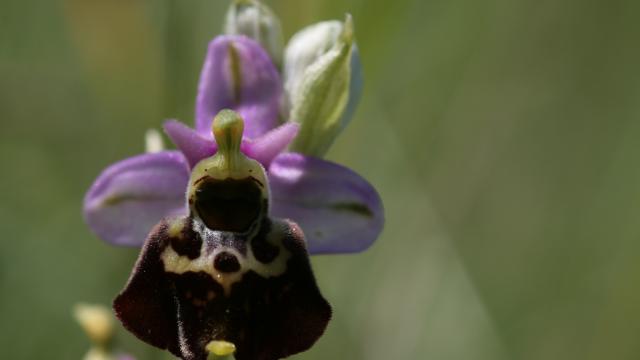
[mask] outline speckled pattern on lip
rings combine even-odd
[[[275,360],[306,350],[322,335],[331,317],[331,307],[318,290],[310,265],[302,232],[293,222],[277,220],[265,220],[256,235],[249,240],[233,233],[213,232],[205,235],[190,231],[180,231],[181,236],[191,236],[182,240],[200,245],[199,255],[192,259],[185,254],[179,255],[172,241],[177,222],[183,226],[193,226],[193,219],[177,218],[163,221],[153,230],[146,242],[129,282],[114,302],[114,308],[118,317],[126,327],[142,340],[160,348],[167,349],[177,356],[187,360],[205,360],[207,356],[205,347],[211,340],[225,340],[237,346],[236,360]],[[215,269],[215,258],[223,253],[233,254],[241,266],[238,271],[227,273]],[[255,255],[260,244],[278,248],[278,254],[264,262],[265,254]],[[244,244],[248,240],[249,245],[243,254]]]

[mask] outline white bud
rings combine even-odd
[[[362,80],[359,58],[355,44],[351,16],[347,15],[345,21],[327,21],[312,25],[295,34],[286,48],[283,68],[289,120],[299,122],[301,126],[299,133],[291,147],[292,150],[320,157],[324,155],[339,133],[349,120],[359,96]]]
[[[311,65],[332,48],[336,42],[342,30],[343,26],[342,22],[335,20],[317,23],[309,26],[296,33],[289,42],[285,50],[285,55],[283,72],[285,84],[285,89],[289,95],[291,104],[295,102],[300,93],[300,87],[304,78],[303,74],[307,69]]]
[[[234,0],[228,10],[226,16],[224,28],[225,33],[231,35],[245,35],[260,43],[270,56],[276,66],[280,67],[282,59],[282,55],[284,44],[281,26],[278,17],[274,14],[272,10],[258,0]]]
[[[145,136],[145,147],[146,153],[155,153],[160,152],[164,150],[164,144],[161,133],[157,130],[152,128],[146,131]]]

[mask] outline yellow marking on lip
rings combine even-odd
[[[182,236],[182,232],[184,228],[184,223],[182,220],[178,219],[174,219],[169,221],[168,234],[170,237],[174,237],[181,238]]]
[[[204,272],[208,274],[218,283],[223,287],[224,295],[228,297],[231,292],[231,288],[233,284],[241,280],[244,274],[249,271],[253,271],[265,278],[275,277],[283,274],[287,268],[287,261],[291,257],[291,253],[287,250],[279,239],[275,239],[280,232],[276,231],[272,231],[267,237],[266,241],[279,248],[278,256],[271,262],[266,264],[258,261],[253,253],[252,239],[247,245],[247,253],[245,257],[234,248],[224,246],[220,246],[209,254],[205,252],[206,241],[203,241],[199,257],[195,259],[190,259],[186,256],[180,255],[170,246],[166,247],[160,256],[164,266],[164,271],[177,274],[182,274],[188,272]],[[214,259],[220,252],[228,252],[236,256],[240,265],[240,270],[232,273],[223,273],[214,268]],[[202,238],[206,238],[206,234],[201,234]],[[275,222],[273,226],[278,226]],[[215,232],[210,231],[210,235]]]

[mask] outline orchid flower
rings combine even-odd
[[[320,293],[312,273],[303,233],[293,221],[273,218],[269,211],[270,194],[267,176],[261,164],[240,152],[244,124],[242,118],[232,110],[223,110],[216,117],[212,128],[219,148],[215,155],[202,160],[194,167],[189,180],[187,194],[189,210],[187,215],[164,218],[150,233],[127,285],[114,301],[114,310],[124,326],[142,340],[186,360],[206,360],[210,352],[218,355],[234,351],[236,360],[276,360],[310,348],[324,331],[331,316],[331,307]]]
[[[277,217],[291,219],[300,225],[306,236],[310,254],[358,252],[368,248],[381,232],[384,220],[382,203],[375,189],[354,171],[320,157],[348,121],[359,96],[361,77],[357,50],[349,52],[351,41],[340,41],[340,21],[315,24],[295,35],[285,51],[285,84],[266,51],[259,43],[243,35],[225,35],[217,37],[210,43],[200,78],[196,103],[195,130],[175,120],[166,121],[163,129],[178,149],[138,155],[113,164],[103,171],[94,182],[84,199],[84,216],[91,229],[99,238],[116,245],[141,246],[154,224],[164,217],[186,214],[185,193],[191,169],[201,160],[216,153],[217,145],[210,132],[213,117],[223,109],[234,109],[246,122],[241,147],[242,152],[261,163],[266,170],[272,193],[272,213]],[[332,99],[331,91],[336,94],[337,105],[325,104]],[[346,32],[352,32],[349,18],[344,25]],[[280,117],[293,117],[281,124]],[[343,80],[331,82],[335,77]]]
[[[199,82],[193,129],[173,119],[164,123],[164,130],[178,150],[160,150],[156,138],[153,151],[121,161],[103,170],[84,198],[84,216],[91,229],[103,240],[118,245],[143,246],[127,285],[114,301],[114,311],[124,326],[142,340],[186,360],[206,360],[209,355],[235,355],[236,360],[275,360],[309,349],[323,333],[331,316],[331,307],[318,290],[308,258],[309,254],[359,252],[369,247],[381,232],[384,220],[383,205],[375,189],[363,177],[345,167],[321,158],[350,119],[361,89],[361,72],[350,15],[344,22],[324,22],[300,31],[284,51],[283,62],[284,84],[276,64],[280,26],[272,12],[255,0],[236,0],[227,16],[226,33],[210,42]]]

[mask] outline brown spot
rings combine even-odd
[[[254,238],[251,242],[252,250],[254,255],[257,260],[265,264],[271,263],[279,254],[279,248],[267,242],[267,237],[272,228],[272,224],[269,220],[265,220],[262,225],[260,231]]]
[[[193,231],[192,226],[185,226],[179,236],[169,238],[172,249],[179,255],[186,256],[192,260],[197,258],[200,256],[200,252],[202,245],[202,240],[199,234]]]
[[[265,240],[260,241],[256,239],[252,243],[252,248],[255,258],[259,261],[266,264],[270,263],[278,256],[279,252],[279,248],[275,246],[270,244]]]
[[[236,256],[228,252],[224,251],[218,254],[217,254],[214,260],[214,268],[219,271],[225,273],[232,273],[236,272],[240,270],[240,265],[238,260]]]

